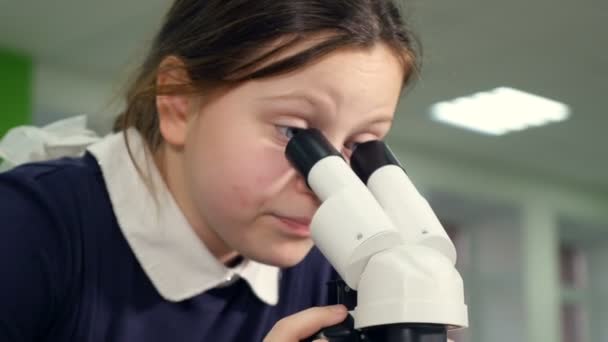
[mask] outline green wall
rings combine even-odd
[[[32,101],[32,63],[31,58],[8,51],[0,49],[0,137],[4,135],[9,129],[17,125],[27,124],[31,122]]]

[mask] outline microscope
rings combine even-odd
[[[324,329],[309,340],[323,338],[331,342],[447,342],[447,330],[465,328],[468,324],[468,316],[464,298],[463,281],[455,267],[456,259],[455,247],[424,197],[420,194],[395,156],[384,142],[377,140],[358,145],[351,157],[350,166],[318,129],[299,130],[288,142],[285,153],[289,161],[304,178],[308,186],[322,202],[310,223],[313,241],[342,278],[329,283],[330,304],[343,304],[350,310],[347,319],[340,324]]]

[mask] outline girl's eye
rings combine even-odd
[[[345,144],[344,143],[344,148],[349,151],[354,151],[360,143],[358,142],[350,142]]]
[[[297,134],[303,130],[303,128],[294,127],[286,126],[277,126],[279,133],[289,140],[290,139]]]
[[[342,152],[345,158],[347,158],[348,161],[352,155],[359,144],[358,142],[349,142],[343,145],[343,147]]]

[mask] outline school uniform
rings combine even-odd
[[[294,267],[282,269],[248,260],[229,268],[216,260],[193,231],[172,197],[150,157],[140,134],[132,129],[127,131],[132,152],[144,179],[130,159],[122,133],[109,136],[89,147],[84,156],[22,165],[0,175],[0,341],[72,341],[87,342],[114,341],[118,342],[205,341],[260,341],[279,319],[310,307],[326,304],[326,282],[334,276],[333,268],[315,247],[303,261]]]

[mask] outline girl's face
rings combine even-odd
[[[308,225],[320,203],[307,187],[304,180],[289,163],[285,156],[284,151],[293,129],[314,127],[320,129],[329,140],[348,157],[355,143],[383,138],[389,131],[401,90],[404,71],[398,59],[386,45],[379,44],[369,49],[340,50],[307,67],[285,75],[246,82],[205,103],[198,112],[187,120],[184,144],[180,152],[182,175],[187,194],[181,199],[190,203],[201,223],[199,236],[213,236],[216,240],[212,250],[234,251],[250,259],[281,267],[289,267],[301,261],[313,246]]]

